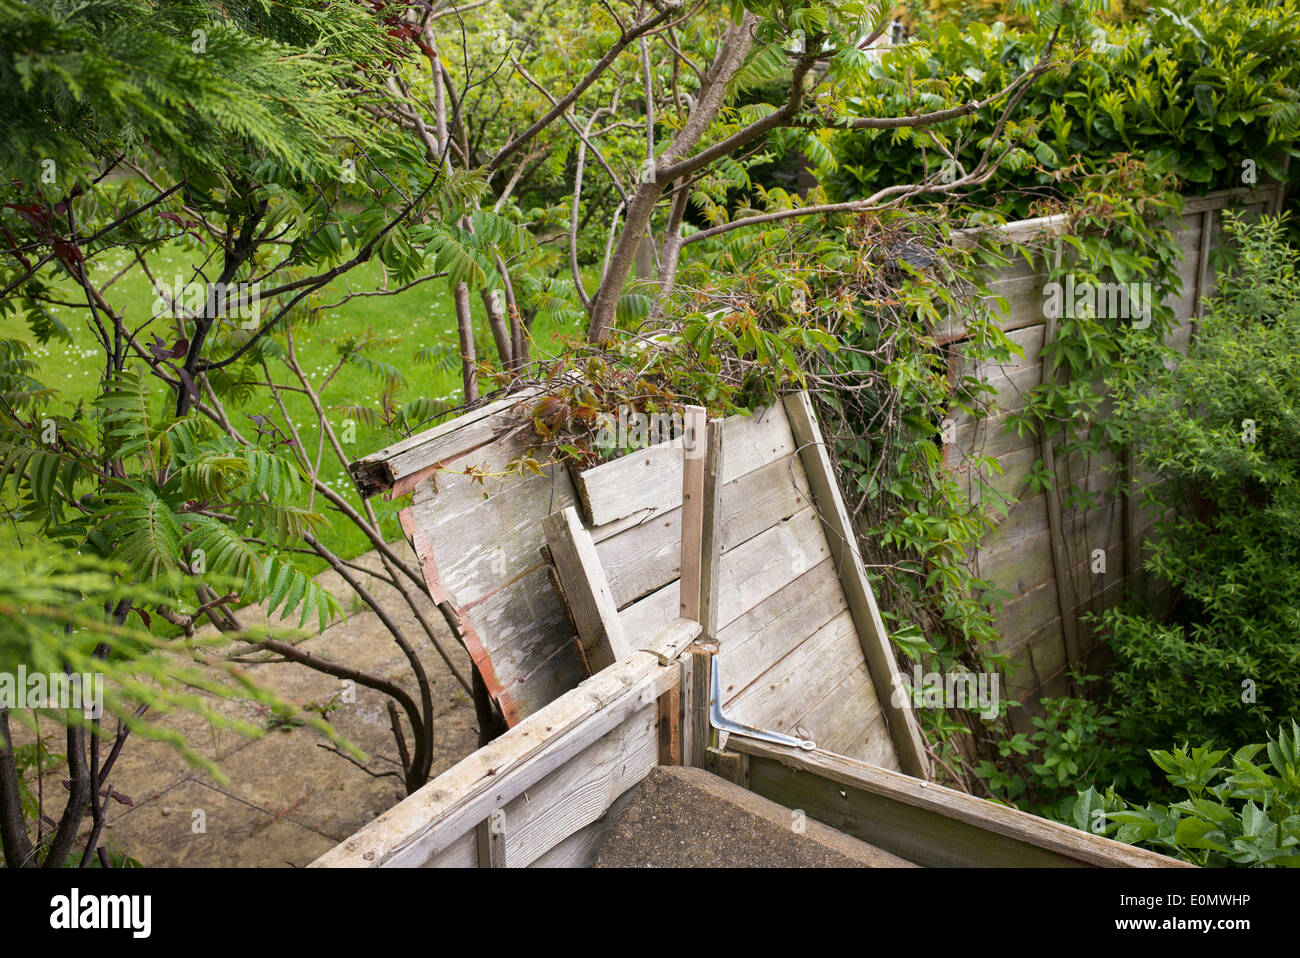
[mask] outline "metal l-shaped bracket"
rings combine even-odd
[[[816,748],[815,742],[786,734],[760,729],[729,719],[723,714],[721,704],[720,655],[716,653],[712,656],[711,670],[710,709],[710,724],[719,731],[811,751]]]

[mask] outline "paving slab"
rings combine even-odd
[[[384,695],[361,687],[344,702],[339,679],[294,664],[267,663],[239,667],[256,683],[301,706],[336,701],[327,718],[335,730],[366,752],[368,772],[322,747],[329,741],[310,727],[284,726],[265,706],[202,695],[209,707],[220,715],[244,721],[258,731],[256,738],[218,727],[191,711],[151,717],[159,727],[178,731],[196,752],[219,765],[225,782],[193,767],[169,744],[132,735],[123,750],[108,784],[128,802],[108,801],[106,839],[111,850],[127,854],[147,866],[304,866],[402,799],[406,791],[398,779],[381,773],[399,768]],[[477,747],[478,729],[472,701],[422,631],[396,590],[372,579],[370,590],[405,630],[429,677],[435,704],[432,776],[446,770]],[[373,611],[352,611],[347,618],[301,644],[307,650],[416,689],[408,661]],[[57,822],[66,803],[65,768],[44,775],[45,815]],[[451,636],[436,608],[425,600],[423,610],[463,675],[469,675],[469,657]],[[53,752],[63,752],[62,730],[46,719],[40,727]],[[331,572],[316,579],[339,596],[348,592]],[[247,626],[266,621],[262,611],[248,608],[239,614]],[[191,832],[194,810],[206,812],[207,832]],[[31,732],[13,722],[16,744],[33,740]],[[372,553],[357,560],[358,565],[380,568]],[[88,816],[80,829],[83,840],[91,830]]]
[[[283,812],[270,811],[242,801],[198,781],[188,779],[123,815],[107,829],[109,850],[124,852],[146,865],[225,867],[269,866],[304,866],[335,844],[332,839],[290,820]]]

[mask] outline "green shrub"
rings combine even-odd
[[[1028,734],[1016,731],[998,742],[998,761],[981,760],[975,768],[994,797],[1049,818],[1067,819],[1079,787],[1095,781],[1107,771],[1108,764],[1103,765],[1115,718],[1105,713],[1102,705],[1083,697],[1041,698],[1043,715],[1030,718],[1035,730]],[[1076,677],[1080,685],[1095,680],[1097,676]]]
[[[986,205],[999,205],[1020,217],[1034,215],[1036,203],[1061,196],[1060,181],[1080,159],[1089,170],[1116,154],[1136,155],[1157,172],[1172,172],[1188,190],[1203,191],[1246,184],[1266,173],[1285,179],[1280,160],[1293,146],[1300,117],[1295,90],[1300,87],[1300,0],[1172,0],[1154,4],[1144,20],[1096,25],[1091,46],[1064,70],[1041,77],[1018,106],[1008,129],[1022,137],[1023,147],[1013,151],[979,196]],[[855,93],[858,115],[895,115],[934,109],[948,93],[970,100],[987,98],[1034,64],[1054,26],[1048,21],[1029,31],[977,20],[964,25],[946,17],[919,26],[913,45],[873,63],[871,81]],[[987,145],[975,132],[987,129],[1003,105],[1000,101],[969,117],[928,128],[841,133],[833,143],[834,164],[824,164],[818,174],[836,199],[850,199],[941,172],[945,157],[929,138],[935,134],[969,171]]]
[[[1266,218],[1251,226],[1229,214],[1224,223],[1240,249],[1238,263],[1220,281],[1219,290],[1185,357],[1170,370],[1152,363],[1153,372],[1135,376],[1120,394],[1117,409],[1122,430],[1132,443],[1139,469],[1149,474],[1143,498],[1158,516],[1143,565],[1173,586],[1173,612],[1160,620],[1135,609],[1113,610],[1101,617],[1100,626],[1115,655],[1110,698],[1120,740],[1164,748],[1183,741],[1258,741],[1278,723],[1300,716],[1300,451],[1300,295],[1295,282],[1296,251],[1282,241],[1284,220]]]
[[[1081,829],[1104,834],[1126,843],[1140,845],[1203,866],[1300,867],[1300,727],[1292,720],[1289,729],[1284,725],[1266,744],[1251,744],[1237,750],[1225,764],[1228,751],[1201,747],[1150,752],[1151,759],[1164,772],[1170,785],[1187,796],[1177,803],[1136,805],[1124,801],[1113,789],[1101,795],[1093,787],[1079,793],[1067,819]]]

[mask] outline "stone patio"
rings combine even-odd
[[[195,751],[216,762],[229,781],[224,783],[189,765],[170,745],[133,736],[124,747],[109,784],[134,804],[108,803],[106,842],[111,851],[125,853],[146,866],[304,866],[406,796],[397,777],[373,777],[344,758],[320,747],[329,741],[310,727],[280,728],[266,707],[212,698],[215,711],[268,730],[257,739],[219,728],[189,712],[162,717],[156,724],[181,732]],[[428,672],[438,710],[434,725],[434,776],[477,748],[477,728],[472,701],[431,645],[408,608],[392,589],[372,580],[366,585],[403,628]],[[398,681],[414,692],[408,661],[372,611],[354,611],[302,647],[317,654]],[[337,731],[366,752],[371,770],[397,769],[397,752],[383,695],[357,686],[353,703],[341,703],[327,718]],[[339,680],[294,664],[262,664],[242,668],[255,682],[300,705],[326,702],[342,688]],[[440,638],[463,674],[469,676],[469,658],[451,636],[435,607],[428,603],[425,618],[444,630]],[[46,814],[57,821],[63,805],[63,771],[45,775]],[[329,572],[316,579],[345,604],[349,591]],[[47,721],[42,726],[53,750],[63,751],[58,731]],[[16,723],[12,731],[19,742],[32,739]],[[368,568],[379,568],[373,555],[355,561]],[[250,623],[257,617],[240,613]]]

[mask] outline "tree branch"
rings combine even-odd
[[[554,107],[506,145],[487,164],[488,172],[495,172],[514,153],[563,114],[612,64],[617,58],[632,42],[666,21],[680,9],[680,0],[675,3],[666,3],[663,9],[654,16],[627,29],[590,71],[564,96],[557,100]]]

